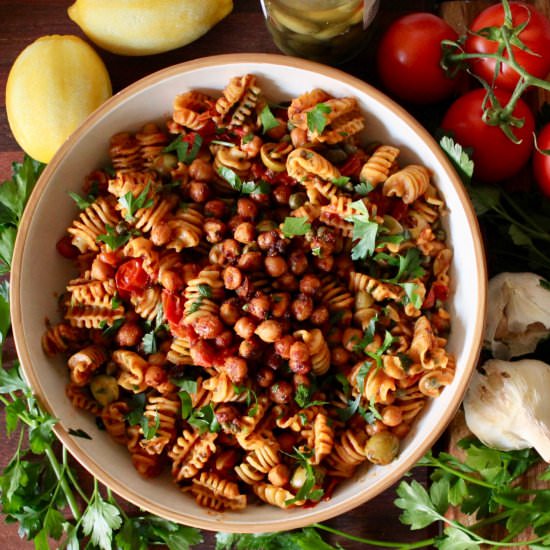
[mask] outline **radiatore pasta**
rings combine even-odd
[[[449,272],[453,257],[441,221],[446,212],[427,166],[401,163],[399,145],[375,142],[355,97],[333,97],[322,90],[310,90],[286,103],[264,96],[260,81],[251,74],[234,77],[217,96],[198,90],[186,90],[174,99],[172,118],[161,124],[153,120],[134,132],[122,132],[110,138],[110,165],[93,171],[83,183],[81,195],[73,196],[80,208],[58,248],[77,265],[78,276],[67,282],[61,301],[61,322],[49,324],[41,342],[46,355],[64,354],[68,371],[67,398],[77,407],[92,413],[114,442],[127,447],[136,470],[148,479],[170,469],[176,486],[213,511],[239,510],[259,500],[284,509],[313,504],[330,497],[339,484],[367,464],[390,464],[424,406],[454,379],[455,359],[446,349],[451,320],[445,306],[452,282]]]

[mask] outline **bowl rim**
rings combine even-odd
[[[43,392],[26,343],[22,327],[22,311],[19,297],[21,290],[19,274],[22,268],[23,252],[31,224],[31,219],[40,197],[76,137],[80,137],[98,120],[114,107],[135,94],[156,83],[176,75],[198,69],[234,64],[251,64],[284,66],[323,74],[360,90],[390,109],[408,125],[427,145],[451,182],[458,196],[472,231],[477,275],[479,282],[479,294],[482,299],[473,322],[476,328],[471,347],[464,360],[464,365],[469,371],[462,376],[459,385],[451,402],[440,418],[436,430],[394,471],[394,475],[327,509],[295,517],[291,514],[268,524],[250,521],[226,524],[223,519],[204,519],[175,512],[148,499],[147,495],[138,494],[88,458],[65,428],[58,422],[53,428],[54,433],[71,454],[89,473],[126,500],[156,515],[176,522],[205,530],[248,533],[296,529],[317,522],[324,521],[342,514],[379,495],[399,480],[432,446],[448,426],[460,405],[481,351],[483,328],[487,306],[487,267],[478,220],[467,193],[450,161],[429,132],[405,109],[372,85],[339,69],[311,61],[277,54],[255,53],[239,53],[208,56],[170,66],[150,74],[136,81],[115,94],[88,116],[58,150],[39,178],[25,208],[16,238],[10,277],[10,297],[12,329],[17,353],[23,374],[43,409],[53,415],[53,408],[49,399]]]

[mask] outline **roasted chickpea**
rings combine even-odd
[[[249,317],[244,316],[237,320],[234,326],[234,330],[237,335],[245,340],[249,339],[253,336],[256,329],[256,325],[254,321]]]
[[[322,325],[328,321],[330,316],[328,308],[325,306],[320,306],[313,310],[311,315],[310,320],[313,325],[318,326]]]
[[[321,280],[315,275],[311,274],[307,274],[303,276],[300,282],[300,291],[304,294],[311,296],[315,296],[321,288],[322,284]]]
[[[269,343],[273,343],[281,337],[282,333],[282,328],[281,324],[277,321],[273,320],[267,320],[260,323],[260,325],[256,328],[255,332],[259,337],[263,341]]]
[[[237,211],[238,215],[248,220],[254,220],[257,218],[259,210],[257,205],[252,199],[246,198],[239,198],[237,202]]]
[[[251,251],[245,252],[238,258],[237,265],[241,270],[252,272],[260,270],[263,263],[263,256],[261,252],[257,251]]]
[[[399,438],[394,434],[388,431],[383,431],[373,435],[367,442],[365,449],[366,454],[369,461],[375,464],[384,465],[388,464],[394,460],[399,450]]]
[[[172,234],[171,228],[165,223],[162,222],[154,225],[151,231],[151,240],[155,246],[161,246],[169,242]]]
[[[288,267],[286,261],[280,256],[269,256],[264,259],[264,264],[266,273],[272,277],[276,278],[282,276],[287,271]]]
[[[289,203],[289,199],[292,191],[292,187],[288,185],[279,185],[273,189],[272,194],[274,198],[277,203],[285,205]]]
[[[390,405],[383,408],[381,413],[382,421],[385,425],[390,427],[394,427],[398,425],[402,422],[403,418],[402,412],[400,408],[396,406]]]
[[[292,372],[296,374],[306,374],[311,371],[311,358],[309,349],[305,343],[300,341],[297,341],[291,345],[290,352],[289,367]]]
[[[240,308],[235,300],[230,300],[224,301],[220,307],[220,316],[223,322],[228,325],[232,326],[236,323],[239,318],[241,314]]]
[[[210,198],[211,194],[210,188],[207,183],[199,181],[192,181],[189,185],[189,195],[192,200],[197,203],[201,203],[206,202]]]
[[[265,320],[269,314],[271,303],[269,297],[262,293],[252,298],[248,304],[248,313],[254,317],[260,320]]]
[[[223,221],[216,219],[207,219],[203,225],[206,236],[206,240],[212,243],[217,243],[221,242],[224,238],[227,231],[227,226]]]
[[[287,334],[275,342],[274,346],[275,352],[279,355],[284,359],[288,360],[290,358],[291,350],[291,346],[297,341],[291,334]]]
[[[289,403],[291,401],[293,394],[293,386],[288,382],[283,380],[277,382],[271,386],[269,390],[271,399],[276,403],[281,404]]]
[[[253,295],[255,291],[255,287],[254,287],[253,283],[249,277],[245,275],[242,283],[235,291],[236,295],[240,298],[244,300],[249,300]]]
[[[291,307],[291,311],[294,318],[298,321],[304,321],[310,317],[313,311],[313,301],[311,297],[304,294],[299,294],[297,298],[292,302]]]
[[[380,432],[385,431],[388,429],[386,425],[381,421],[378,418],[371,423],[366,425],[366,433],[370,436]]]
[[[285,292],[280,292],[272,294],[271,299],[271,313],[273,317],[279,318],[283,316],[287,311],[290,305],[290,295]]]
[[[131,321],[126,321],[119,329],[116,335],[115,340],[118,345],[122,347],[130,347],[138,345],[142,338],[144,333],[142,329],[137,322]]]
[[[215,175],[214,170],[211,163],[205,160],[199,158],[195,158],[189,166],[189,175],[191,179],[201,182],[208,182],[212,180]]]
[[[166,373],[162,367],[158,365],[149,366],[145,372],[144,381],[148,386],[155,388],[162,384],[166,382],[168,378]]]
[[[275,371],[268,367],[264,366],[259,369],[256,374],[256,380],[259,386],[263,388],[266,388],[272,385],[275,378]]]
[[[233,233],[237,227],[241,224],[246,222],[248,220],[242,216],[238,215],[232,215],[228,222],[228,226]]]
[[[103,261],[97,256],[92,263],[91,270],[91,277],[96,280],[105,281],[114,277],[115,273],[115,268],[109,264]]]
[[[307,130],[300,128],[296,127],[291,130],[290,135],[292,143],[295,148],[301,147],[307,143]]]
[[[295,373],[293,376],[293,383],[295,388],[299,388],[297,387],[302,386],[310,387],[311,385],[311,380],[309,376],[306,375],[308,374]]]
[[[293,274],[298,275],[302,275],[308,268],[308,261],[306,256],[303,252],[299,251],[294,251],[290,256],[289,261],[290,269]]]
[[[267,353],[264,360],[266,365],[271,369],[275,371],[282,367],[284,363],[284,361],[276,352],[272,347]]]
[[[260,233],[257,238],[257,242],[259,247],[263,250],[269,250],[274,248],[276,244],[278,237],[276,230],[270,230],[266,231]]]
[[[351,353],[343,347],[339,346],[331,349],[331,363],[337,366],[341,366],[345,365],[349,361],[351,357]]]
[[[285,136],[287,129],[287,125],[285,121],[279,117],[276,117],[277,125],[270,128],[266,133],[272,140],[277,141],[281,140]]]
[[[238,258],[241,252],[241,248],[239,243],[233,239],[226,239],[221,243],[223,256],[226,258],[229,263],[234,263]]]
[[[213,339],[220,335],[224,330],[224,326],[219,317],[209,313],[200,316],[195,319],[192,325],[194,330],[199,337],[205,339]]]
[[[234,336],[234,332],[230,330],[225,330],[215,337],[215,344],[217,348],[223,349],[227,348],[232,344]]]
[[[406,422],[401,422],[400,424],[392,428],[391,431],[394,435],[400,439],[403,439],[409,432],[411,428],[411,425]]]
[[[326,272],[331,272],[334,266],[334,257],[330,255],[322,257],[315,257],[314,260],[315,266],[320,270]]]
[[[224,363],[224,370],[232,382],[236,384],[241,384],[246,379],[248,372],[248,367],[246,361],[242,357],[232,356],[227,358]]]
[[[293,291],[297,290],[299,285],[297,280],[295,276],[288,272],[275,279],[273,284],[274,288],[280,290]]]
[[[283,487],[289,483],[290,477],[290,470],[288,466],[282,463],[277,465],[270,469],[268,473],[268,481],[276,487]]]
[[[213,199],[206,202],[204,206],[204,215],[207,217],[213,217],[219,219],[223,218],[227,211],[227,207],[226,203],[222,200],[218,199]]]
[[[239,242],[245,244],[250,243],[254,240],[255,234],[255,229],[254,225],[250,222],[242,222],[235,228],[233,236]]]
[[[223,265],[225,262],[225,256],[224,256],[222,243],[215,243],[210,249],[208,257],[210,263],[214,265]]]
[[[230,290],[234,290],[241,286],[243,280],[243,276],[239,268],[233,266],[229,266],[224,269],[223,274],[223,279],[225,288]]]
[[[226,403],[222,403],[217,406],[215,412],[217,419],[220,424],[229,424],[239,416],[239,413],[237,409],[234,405]]]
[[[334,269],[338,275],[338,276],[346,278],[350,272],[353,271],[353,262],[348,255],[341,254],[335,258]]]
[[[254,335],[252,337],[246,340],[242,340],[239,346],[239,355],[245,359],[254,360],[258,359],[261,357],[263,350],[263,345],[259,338]]]

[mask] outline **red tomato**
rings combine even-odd
[[[513,143],[502,131],[498,126],[490,126],[482,120],[482,105],[486,93],[484,89],[477,89],[467,93],[456,100],[447,111],[441,125],[443,129],[451,132],[455,140],[464,147],[473,149],[474,173],[474,179],[485,182],[494,182],[508,178],[516,174],[528,161],[533,149],[534,118],[527,104],[521,98],[517,103],[512,116],[525,120],[523,126],[514,130],[514,135],[522,141],[517,144]],[[507,92],[498,89],[493,92],[501,105],[505,105],[511,95]]]
[[[536,150],[533,157],[533,167],[535,179],[541,190],[546,196],[550,197],[550,155],[548,155]],[[537,141],[538,148],[542,150],[550,150],[550,123],[547,123],[538,134]]]
[[[56,248],[59,254],[68,259],[75,259],[80,253],[78,248],[72,244],[72,240],[69,235],[65,235],[65,236],[58,240],[56,244]]]
[[[163,289],[162,296],[162,300],[163,310],[166,318],[169,323],[178,324],[181,319],[183,315],[184,307],[184,302],[183,298],[167,291]]]
[[[142,267],[142,259],[131,259],[120,265],[115,275],[115,280],[118,291],[123,293],[142,292],[149,282],[149,276]]]
[[[527,47],[526,51],[512,45],[513,55],[520,66],[533,76],[544,79],[550,71],[550,21],[533,7],[521,2],[510,2],[513,28],[528,23],[518,36],[520,41]],[[470,30],[476,32],[488,27],[502,26],[504,22],[504,9],[502,4],[498,3],[482,11],[470,25]],[[496,53],[499,46],[497,41],[474,35],[469,33],[464,47],[468,53],[482,53],[491,54]],[[507,64],[503,64],[496,78],[495,85],[502,88],[512,91],[518,82],[519,76],[515,70]],[[474,60],[471,64],[473,72],[489,83],[493,83],[496,61],[492,59]],[[508,58],[507,52],[504,57]]]
[[[395,20],[383,35],[377,51],[377,62],[378,72],[382,82],[390,93],[403,100],[415,103],[428,103],[440,101],[450,96],[456,85],[456,81],[447,77],[440,65],[441,53],[441,41],[444,39],[457,40],[457,34],[444,20],[431,13],[412,13]]]

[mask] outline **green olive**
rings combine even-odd
[[[367,442],[365,449],[367,455],[367,459],[374,464],[383,465],[389,464],[397,456],[399,449],[399,439],[392,433],[388,431],[382,431],[373,435]]]
[[[178,162],[176,155],[168,153],[163,153],[153,159],[153,167],[156,171],[162,175],[168,175],[176,166]]]
[[[119,386],[116,379],[114,377],[104,374],[93,377],[90,383],[90,389],[94,398],[100,405],[105,406],[115,401],[119,398]]]
[[[304,204],[307,200],[307,196],[306,193],[302,192],[298,192],[290,195],[289,200],[289,207],[293,210],[298,208]]]

